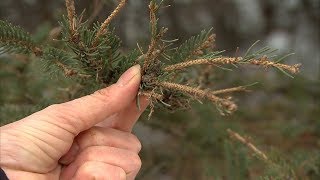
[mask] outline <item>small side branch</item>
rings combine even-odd
[[[241,57],[221,57],[210,59],[200,59],[190,60],[186,62],[179,63],[172,65],[170,65],[164,68],[164,71],[172,71],[179,70],[190,67],[196,65],[202,65],[207,64],[211,65],[238,64],[249,64],[253,65],[262,66],[266,68],[270,67],[274,67],[280,69],[288,71],[293,74],[295,74],[299,72],[299,67],[300,69],[301,64],[288,65],[275,62],[271,61],[264,56],[265,57],[263,57],[259,59],[253,59],[246,61]]]
[[[170,65],[164,68],[164,71],[172,71],[179,70],[190,67],[196,65],[201,65],[205,64],[209,65],[222,64],[235,64],[242,60],[242,58],[236,58],[222,57],[218,57],[220,58],[206,59],[200,59],[190,60],[185,62],[179,63],[172,65]]]
[[[67,10],[69,25],[69,27],[71,35],[74,35],[75,33],[76,25],[75,21],[76,23],[76,14],[75,9],[74,0],[67,0],[65,1]]]
[[[216,90],[211,93],[215,95],[221,94],[224,94],[229,93],[241,91],[248,91],[246,88],[246,86],[237,86],[239,87],[235,87],[226,89]]]
[[[159,34],[154,37],[152,37],[147,54],[146,53],[145,58],[143,66],[143,72],[153,63],[160,53],[161,52],[163,51],[163,47],[157,49],[156,47],[158,42],[164,35],[167,31],[169,29],[165,28],[162,28],[159,33]]]
[[[161,28],[159,32],[158,33],[157,26],[157,19],[156,14],[159,7],[155,2],[151,1],[149,5],[150,13],[150,18],[151,34],[151,38],[149,47],[147,53],[146,52],[144,63],[142,68],[142,72],[145,73],[146,69],[152,64],[154,60],[157,56],[155,52],[157,51],[156,48],[157,45],[159,40],[162,38],[167,31],[169,29],[165,28]]]
[[[233,138],[233,139],[238,141],[247,146],[247,147],[261,158],[266,161],[268,161],[268,158],[265,153],[264,153],[260,150],[248,140],[237,133],[231,130],[232,129],[227,129],[227,131],[230,137]]]
[[[232,113],[233,112],[237,109],[237,105],[232,101],[229,99],[224,99],[216,96],[210,92],[196,88],[184,85],[168,82],[160,82],[156,84],[158,85],[165,88],[173,90],[178,90],[178,91],[190,94],[196,97],[205,98],[216,104],[225,108],[228,113]]]
[[[281,69],[286,70],[293,74],[295,74],[299,72],[299,67],[300,69],[301,64],[288,65],[284,64],[278,63],[271,61],[268,60],[265,56],[259,59],[253,59],[248,61],[249,64],[261,66],[268,68],[266,67],[275,67]]]
[[[127,1],[128,0],[121,0],[117,7],[114,10],[102,24],[96,35],[94,42],[97,42],[99,37],[106,33],[106,29],[107,27],[114,18],[118,15],[121,10],[125,5]]]
[[[28,49],[29,50],[37,56],[41,56],[42,54],[43,53],[41,48],[36,46],[32,43],[30,42],[17,39],[12,38],[0,37],[1,44],[2,43],[6,43],[7,45],[10,44],[15,44],[15,45],[23,47],[24,49]],[[1,49],[0,50],[0,54],[5,50]]]

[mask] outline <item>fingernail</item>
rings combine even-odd
[[[136,75],[140,73],[140,65],[136,65],[130,68],[125,72],[122,74],[117,83],[118,85],[123,86],[129,83],[132,78],[136,76]]]

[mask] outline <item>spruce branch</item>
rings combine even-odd
[[[223,94],[235,92],[244,91],[248,91],[246,86],[239,86],[237,87],[236,87],[224,89],[212,91],[213,96],[214,95]]]
[[[49,47],[43,52],[42,61],[45,62],[47,68],[50,69],[55,69],[55,67],[62,70],[64,72],[65,76],[71,77],[72,76],[76,76],[76,75],[80,77],[89,77],[89,75],[86,75],[79,72],[76,68],[78,66],[77,63],[76,59],[70,54],[62,50],[56,48],[50,47]],[[80,67],[77,68],[80,69]]]
[[[156,47],[159,41],[164,35],[167,31],[169,29],[165,28],[161,28],[160,32],[154,37],[152,37],[151,44],[150,42],[149,48],[146,55],[145,54],[144,62],[142,70],[143,73],[146,73],[147,69],[154,63],[155,63],[156,58],[162,53],[165,47],[163,46],[158,49],[156,49]]]
[[[273,67],[277,68],[277,69],[289,71],[290,73],[295,74],[299,72],[299,68],[301,64],[288,65],[274,62],[270,60],[269,60],[267,56],[264,56],[259,59],[255,59],[245,60],[245,58],[239,57],[220,57],[209,59],[197,59],[179,63],[167,66],[164,69],[164,71],[175,71],[190,67],[197,65],[217,65],[234,64],[232,65],[239,64],[249,64],[253,65],[262,66],[266,68]]]
[[[74,0],[65,0],[67,10],[67,14],[69,23],[69,28],[71,36],[73,36],[76,32],[76,13],[75,9]]]
[[[145,74],[148,68],[154,63],[155,59],[159,54],[160,51],[157,50],[156,47],[161,39],[168,30],[167,28],[161,28],[159,32],[158,33],[157,22],[158,20],[156,15],[159,8],[159,5],[156,4],[154,0],[150,1],[149,8],[150,13],[149,14],[150,18],[151,38],[149,47],[144,59],[144,62],[142,68],[142,73]]]
[[[243,57],[228,57],[222,56],[223,51],[214,51],[215,36],[212,32],[212,29],[202,31],[199,35],[191,37],[179,46],[171,47],[177,40],[164,40],[163,38],[168,29],[164,27],[158,29],[158,19],[157,15],[163,1],[159,3],[155,0],[151,0],[149,4],[150,32],[150,42],[147,47],[147,51],[143,53],[143,48],[138,45],[139,50],[134,50],[126,54],[121,49],[121,40],[110,26],[111,21],[116,17],[126,4],[128,0],[121,0],[118,5],[103,23],[93,23],[91,27],[87,24],[82,22],[83,12],[77,19],[74,4],[74,0],[66,0],[67,18],[63,17],[61,22],[62,40],[60,41],[64,49],[53,48],[48,45],[42,49],[35,45],[29,34],[19,28],[0,21],[0,52],[28,53],[32,52],[43,59],[49,69],[57,68],[61,70],[65,76],[69,76],[81,78],[86,78],[86,82],[81,80],[78,82],[85,84],[92,82],[98,85],[105,86],[115,83],[122,73],[131,66],[138,63],[142,65],[142,78],[138,95],[145,95],[151,99],[151,113],[156,106],[164,107],[170,111],[190,107],[190,100],[207,99],[215,104],[222,114],[225,112],[231,113],[237,109],[237,105],[229,98],[218,97],[218,95],[242,91],[247,91],[247,86],[241,86],[218,90],[205,90],[211,83],[210,78],[212,74],[211,70],[216,67],[227,70],[226,65],[252,65],[261,66],[265,68],[274,67],[287,74],[290,73],[294,74],[298,73],[300,64],[288,65],[279,62],[289,56],[287,55],[273,61],[267,55],[275,51],[267,46],[252,53],[253,47],[256,43],[251,46]],[[199,68],[191,78],[190,74],[179,71],[190,67],[194,67]],[[202,69],[197,65],[209,65],[207,69]],[[191,87],[187,84],[193,84]]]
[[[176,90],[185,93],[190,94],[193,96],[201,98],[205,98],[218,105],[218,107],[223,107],[226,111],[227,113],[231,113],[235,111],[237,109],[237,105],[232,101],[230,99],[226,99],[220,98],[216,96],[209,91],[207,91],[192,87],[184,85],[174,83],[170,82],[160,82],[156,84],[159,85],[161,87],[172,90]]]
[[[221,57],[217,57],[219,58],[207,59],[199,59],[191,60],[184,62],[179,63],[167,66],[164,69],[164,71],[173,71],[182,70],[182,69],[197,65],[211,65],[228,64],[235,64],[239,62],[239,58]]]
[[[17,26],[12,25],[12,24],[5,21],[0,20],[0,54],[8,53],[27,54],[33,53],[38,56],[42,55],[42,51],[40,47],[37,47],[35,43],[29,33],[25,31],[21,28]]]
[[[299,64],[289,65],[273,62],[269,60],[268,59],[265,55],[264,57],[263,57],[259,59],[253,59],[248,61],[249,64],[255,65],[262,66],[266,68],[270,67],[274,67],[279,69],[286,70],[293,74],[295,74],[299,72],[299,69],[301,65],[299,62]]]
[[[96,34],[96,36],[94,41],[95,43],[93,44],[97,44],[96,43],[101,36],[106,33],[106,29],[107,27],[114,18],[118,15],[121,10],[125,5],[127,1],[128,0],[121,0],[117,7],[114,10],[108,17],[101,25],[99,29]]]
[[[228,96],[222,96],[230,93],[248,91],[248,87],[255,84],[216,90],[208,89],[215,81],[210,77],[214,77],[213,68],[227,69],[228,65],[253,65],[268,68],[276,68],[291,77],[290,73],[294,74],[299,72],[300,64],[288,65],[280,63],[292,53],[278,58],[268,56],[276,50],[266,47],[253,52],[251,51],[258,42],[254,43],[243,56],[238,56],[238,52],[232,57],[221,56],[224,51],[214,51],[216,35],[212,33],[212,29],[203,31],[198,35],[192,37],[180,45],[172,47],[176,40],[164,40],[163,38],[168,29],[163,27],[159,29],[157,14],[163,1],[151,0],[149,5],[150,27],[150,42],[145,48],[146,52],[138,45],[139,50],[126,51],[121,49],[121,41],[110,25],[111,21],[119,14],[126,4],[128,0],[121,0],[118,5],[103,23],[90,23],[99,10],[98,8],[88,21],[82,21],[83,15],[76,16],[74,0],[65,0],[67,12],[67,17],[61,21],[61,28],[57,32],[62,32],[60,44],[56,43],[54,47],[48,45],[41,47],[35,44],[30,35],[20,28],[0,20],[0,53],[16,53],[29,54],[34,53],[46,66],[47,70],[56,71],[72,79],[77,83],[75,87],[65,88],[72,91],[72,98],[83,95],[82,91],[89,92],[115,83],[121,75],[130,67],[136,64],[142,64],[142,78],[137,100],[137,106],[140,110],[139,96],[146,96],[150,101],[149,119],[155,109],[159,107],[172,112],[184,109],[191,108],[191,101],[204,99],[214,103],[222,115],[234,112],[237,108],[236,103]],[[229,129],[227,131],[231,138],[245,145],[260,158],[273,166],[281,167],[273,163],[272,156],[268,156],[261,151],[248,139]],[[186,70],[191,67],[195,67],[189,72],[180,70]],[[204,67],[198,65],[209,65]]]

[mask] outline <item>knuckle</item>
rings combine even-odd
[[[121,168],[119,168],[119,179],[122,180],[126,180],[127,179],[126,176],[127,176],[125,171]]]
[[[127,175],[125,171],[121,168],[117,166],[114,166],[112,165],[99,162],[94,162],[90,161],[92,162],[86,162],[83,164],[81,166],[77,171],[76,174],[75,179],[110,179],[108,178],[112,177],[111,179],[127,180]]]
[[[140,141],[137,137],[138,136],[136,136],[132,134],[130,134],[129,139],[129,140],[134,148],[137,152],[140,152],[141,148],[142,150],[142,145]]]
[[[138,154],[134,154],[134,156],[132,158],[132,162],[134,169],[139,170],[141,168],[142,164],[141,158],[140,158]]]

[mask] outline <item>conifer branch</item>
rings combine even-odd
[[[219,57],[211,59],[200,59],[190,60],[186,62],[179,63],[172,65],[166,66],[163,71],[174,71],[179,70],[196,65],[205,65],[205,64],[209,65],[213,65],[236,64],[249,64],[253,65],[262,66],[266,68],[273,67],[284,70],[288,71],[293,74],[295,74],[299,72],[299,66],[300,68],[301,64],[288,65],[274,62],[269,60],[266,56],[264,56],[259,59],[253,59],[245,61],[244,62],[244,58],[240,57]]]
[[[237,86],[239,87],[235,87],[226,89],[217,90],[210,92],[214,95],[223,94],[242,91],[247,91],[246,86]]]
[[[262,66],[266,68],[270,67],[274,67],[280,69],[286,70],[293,74],[295,74],[299,72],[299,69],[301,65],[299,62],[299,64],[289,65],[273,62],[268,60],[266,56],[263,57],[259,59],[253,59],[248,61],[249,64],[255,65]]]
[[[151,42],[149,46],[149,48],[146,55],[145,56],[143,67],[143,73],[146,73],[146,71],[149,67],[150,66],[154,63],[155,59],[161,54],[164,49],[162,48],[156,49],[156,47],[159,41],[164,35],[167,31],[169,29],[165,28],[162,28],[159,33],[159,34],[154,37],[152,37]]]
[[[71,76],[76,76],[83,78],[87,78],[91,76],[89,75],[88,75],[80,73],[79,66],[77,70],[77,60],[70,54],[69,53],[59,49],[51,47],[45,49],[41,58],[42,58],[43,62],[45,62],[47,67],[51,69],[57,67],[63,71],[65,75],[66,76],[70,77]]]
[[[206,98],[212,102],[216,104],[225,108],[228,113],[232,113],[233,112],[237,109],[237,105],[232,101],[230,99],[226,99],[220,98],[216,96],[209,91],[207,91],[192,87],[184,85],[168,82],[159,82],[156,84],[164,88],[173,90],[177,90],[181,92],[187,93],[200,98]]]
[[[265,55],[275,51],[268,47],[263,48],[255,52],[251,53],[252,45],[243,57],[225,57],[221,56],[222,51],[213,51],[214,44],[216,36],[211,33],[212,29],[208,31],[204,30],[198,35],[192,37],[176,48],[168,48],[176,40],[164,40],[163,38],[168,29],[163,27],[158,29],[158,21],[157,14],[163,2],[157,3],[157,0],[151,0],[149,5],[150,31],[150,43],[145,53],[138,45],[140,52],[135,50],[125,56],[120,49],[121,41],[109,27],[112,20],[116,17],[126,4],[128,0],[121,0],[118,5],[110,15],[102,24],[95,23],[91,29],[82,22],[83,15],[76,16],[74,0],[65,0],[65,3],[68,15],[60,23],[62,31],[62,39],[61,44],[70,49],[67,50],[54,48],[49,45],[42,49],[35,45],[30,35],[21,29],[10,24],[0,21],[0,54],[6,52],[22,53],[27,54],[32,52],[43,59],[48,63],[48,68],[52,69],[57,68],[61,69],[66,76],[90,77],[90,80],[102,85],[109,85],[115,82],[124,71],[137,62],[142,65],[142,78],[139,91],[139,95],[144,95],[151,98],[151,112],[155,106],[152,102],[160,103],[166,106],[167,110],[173,110],[189,107],[191,99],[203,98],[207,99],[216,104],[218,108],[230,113],[237,109],[236,104],[229,98],[221,98],[216,95],[240,91],[246,91],[246,86],[242,86],[219,90],[202,90],[210,86],[209,85],[212,66],[219,67],[223,69],[222,65],[228,65],[245,64],[261,66],[266,68],[273,67],[277,68],[285,73],[289,72],[294,74],[298,72],[300,64],[290,65],[282,64],[278,62],[289,56],[285,56],[275,61],[270,61]],[[187,86],[188,82],[184,79],[184,74],[179,74],[179,70],[203,64],[210,65],[207,69],[198,69],[202,72],[187,81],[192,82],[198,81],[199,88]],[[174,83],[178,82],[181,77],[184,84]]]
[[[97,31],[96,36],[94,42],[96,42],[98,41],[99,37],[106,33],[106,29],[107,27],[114,18],[118,15],[121,10],[125,5],[127,1],[128,0],[121,0],[117,7],[114,10],[108,17],[101,25],[99,30]],[[97,43],[93,43],[95,44]]]
[[[65,0],[67,11],[69,24],[69,28],[71,36],[73,36],[76,32],[76,13],[75,9],[74,0]]]
[[[235,132],[230,129],[227,129],[227,131],[230,137],[233,138],[233,139],[238,141],[245,145],[259,157],[265,161],[268,161],[269,160],[265,153],[264,153],[260,150],[253,144],[247,139],[243,137],[239,134]]]
[[[157,53],[156,47],[159,41],[164,35],[167,31],[169,29],[165,28],[161,28],[158,34],[157,25],[157,19],[156,14],[159,8],[159,6],[153,1],[151,1],[149,5],[150,15],[149,13],[150,18],[151,34],[151,41],[147,52],[145,56],[144,62],[142,68],[142,73],[145,74],[148,67],[152,64],[159,53]]]
[[[15,26],[5,21],[0,20],[0,54],[7,53],[15,53],[28,54],[32,52],[33,53],[37,56],[41,56],[42,52],[41,48],[36,46],[36,45],[29,33],[25,31],[21,28],[17,26]]]
[[[221,57],[217,57],[219,58],[207,59],[199,59],[191,60],[184,62],[179,63],[167,66],[164,69],[164,71],[174,71],[179,70],[196,65],[203,65],[207,64],[208,65],[225,64],[234,64],[238,63],[241,59],[242,58],[237,58]]]

